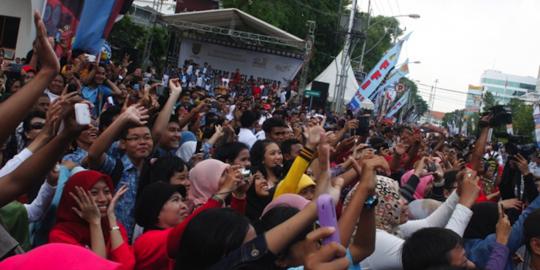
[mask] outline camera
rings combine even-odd
[[[426,166],[426,170],[431,173],[431,172],[435,172],[437,169],[436,164],[433,162],[429,162]]]
[[[528,143],[528,137],[526,136],[515,135],[504,133],[495,133],[496,137],[501,138],[505,138],[509,141],[504,145],[506,151],[511,159],[518,154],[522,155],[525,159],[529,160],[529,156],[535,153],[537,148],[534,143]]]
[[[251,177],[251,171],[248,169],[245,168],[241,170],[241,172],[242,178],[244,182],[249,182],[249,178]]]
[[[488,125],[487,126],[491,127],[495,127],[512,123],[512,118],[510,109],[501,105],[498,105],[491,107],[488,111],[482,114],[482,116],[491,115],[492,115],[492,117],[489,121],[488,123],[483,122]]]

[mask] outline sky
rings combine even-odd
[[[420,64],[410,65],[409,78],[427,86],[419,85],[419,94],[429,101],[430,86],[437,80],[437,87],[458,91],[464,94],[441,90],[436,90],[434,110],[446,112],[464,108],[467,88],[469,84],[479,84],[482,72],[487,69],[494,69],[510,74],[537,77],[540,61],[540,17],[537,13],[540,9],[540,1],[536,0],[372,0],[372,10],[375,15],[395,16],[405,14],[418,14],[422,17],[418,19],[403,17],[398,18],[402,27],[406,27],[406,32],[413,32],[409,40],[405,43],[400,56],[401,61],[407,58],[411,61],[421,61]],[[367,12],[368,0],[358,0],[359,9]]]

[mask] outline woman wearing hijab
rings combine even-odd
[[[195,209],[204,204],[219,190],[220,184],[224,182],[228,174],[239,174],[238,166],[231,166],[218,160],[212,159],[208,159],[198,163],[195,167],[190,170],[189,175],[189,179],[191,182],[191,187],[188,194],[188,198],[193,205]],[[243,183],[243,188],[228,191],[227,193],[232,195],[231,203],[231,207],[241,213],[245,213],[245,207],[246,203],[245,192],[250,183]]]
[[[127,191],[127,187],[121,187],[113,197],[113,183],[109,176],[93,170],[88,170],[74,174],[65,185],[57,211],[56,223],[49,235],[49,243],[65,243],[87,247],[101,257],[120,263],[128,269],[133,268],[135,261],[131,248],[128,244],[127,234],[123,225],[117,222],[114,211],[116,203],[121,196]]]

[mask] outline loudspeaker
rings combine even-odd
[[[315,110],[321,109],[325,110],[325,109],[327,102],[329,88],[329,84],[324,82],[317,81],[313,81],[312,83],[311,90],[313,91],[317,91],[320,93],[320,97],[313,97],[312,109],[317,109]]]

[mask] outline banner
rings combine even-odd
[[[213,69],[227,72],[232,75],[238,68],[242,75],[251,76],[255,79],[259,78],[282,82],[286,86],[296,75],[303,64],[303,60],[295,58],[287,57],[259,52],[228,47],[219,45],[184,39],[182,42],[179,55],[179,66],[183,65],[184,61],[190,59],[201,65],[206,62],[211,64]]]
[[[377,88],[384,79],[389,72],[396,64],[399,58],[400,52],[404,41],[408,40],[410,33],[402,39],[395,44],[380,60],[368,74],[365,78],[349,105],[352,110],[358,110],[361,103],[361,101],[369,97]]]
[[[537,144],[540,148],[540,105],[538,104],[534,104],[533,115],[534,120],[535,124],[535,135]]]
[[[54,49],[57,56],[61,57],[71,49],[74,36],[78,25],[81,12],[83,7],[84,1],[56,0],[47,0],[45,6],[43,13],[43,20],[46,27],[48,36],[54,38],[55,44]]]
[[[80,18],[79,26],[76,32],[76,37],[73,45],[73,49],[78,49],[90,54],[97,56],[101,51],[104,42],[110,32],[117,17],[121,12],[125,12],[132,2],[132,0],[86,0],[84,4]]]
[[[400,98],[391,108],[386,115],[386,118],[394,117],[392,116],[397,113],[408,101],[408,96],[409,98],[410,91],[408,91],[404,93]]]
[[[398,67],[400,68],[395,68],[391,71],[389,73],[385,82],[382,86],[377,88],[369,97],[372,101],[375,100],[377,93],[385,90],[389,88],[395,89],[394,88],[396,83],[398,83],[400,79],[407,75],[409,73],[408,62],[408,58],[403,64]]]

